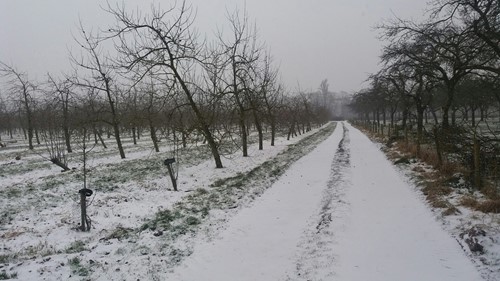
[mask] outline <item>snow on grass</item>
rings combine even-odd
[[[262,151],[250,149],[250,157],[239,157],[240,151],[228,156],[224,159],[225,169],[215,169],[206,146],[195,145],[179,151],[179,192],[170,192],[170,183],[162,159],[174,156],[165,143],[161,153],[153,153],[147,143],[141,143],[137,146],[127,145],[127,159],[119,160],[116,150],[97,148],[89,154],[89,188],[94,190],[88,212],[92,222],[92,230],[87,233],[77,231],[79,219],[78,190],[83,187],[81,165],[76,160],[82,156],[75,152],[69,166],[78,169],[65,173],[61,173],[39,156],[25,153],[20,161],[13,162],[10,158],[16,153],[0,150],[0,167],[17,166],[5,172],[1,169],[0,196],[0,235],[2,239],[0,251],[0,271],[16,275],[25,280],[78,280],[83,276],[105,280],[113,280],[145,278],[152,279],[157,273],[157,268],[169,268],[190,254],[191,237],[201,230],[211,232],[210,221],[220,222],[237,208],[249,203],[263,192],[294,161],[307,153],[333,130],[334,124],[308,133],[288,141],[283,138],[278,138],[274,147],[267,147]]]
[[[267,191],[248,208],[243,209],[225,223],[226,227],[215,239],[208,241],[198,241],[194,247],[195,252],[169,274],[159,276],[161,280],[191,281],[198,280],[284,280],[284,273],[295,270],[293,258],[297,250],[297,243],[300,239],[311,215],[317,208],[317,203],[321,201],[324,188],[329,179],[331,162],[342,135],[342,129],[337,126],[336,130],[314,150],[297,161],[293,162],[280,178],[272,184],[272,188]],[[314,221],[318,223],[315,216]]]

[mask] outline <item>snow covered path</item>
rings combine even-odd
[[[379,149],[364,135],[356,129],[348,126],[350,134],[352,185],[345,200],[350,203],[350,210],[345,222],[346,230],[338,235],[338,246],[335,251],[339,261],[336,265],[337,280],[441,280],[467,281],[482,280],[478,272],[453,238],[441,228],[426,205],[418,197],[415,192],[401,177]]]
[[[333,134],[312,152],[293,164],[281,178],[249,208],[242,210],[232,218],[218,239],[209,243],[201,242],[194,248],[194,253],[175,269],[168,280],[242,280],[398,280],[465,280],[469,281],[482,280],[477,271],[454,240],[442,229],[431,213],[412,188],[405,183],[379,149],[357,130],[348,125],[344,127],[339,124]]]

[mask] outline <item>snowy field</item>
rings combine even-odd
[[[81,155],[73,152],[69,160],[69,166],[77,168],[70,172],[62,173],[44,157],[44,148],[39,146],[34,153],[28,151],[22,143],[9,143],[7,147],[0,149],[0,271],[5,276],[17,276],[21,280],[119,280],[156,279],[158,268],[172,268],[191,252],[190,246],[194,240],[192,236],[202,230],[211,234],[210,220],[223,220],[226,213],[231,214],[258,196],[297,159],[311,150],[331,133],[336,124],[330,124],[287,141],[284,137],[277,138],[275,147],[269,146],[267,141],[264,151],[259,151],[253,144],[249,150],[250,157],[242,158],[240,150],[223,158],[225,169],[216,169],[206,147],[193,145],[174,154],[166,143],[160,149],[164,152],[154,153],[149,139],[145,138],[136,146],[130,140],[124,143],[128,159],[121,160],[110,139],[106,150],[98,147],[88,154],[89,186],[94,191],[88,211],[92,222],[92,229],[88,233],[77,231],[80,216],[79,197],[78,190],[83,187]],[[179,173],[178,186],[180,192],[173,192],[163,159],[177,156]]]
[[[275,147],[265,146],[263,152],[253,149],[248,158],[240,157],[239,152],[225,157],[225,169],[216,169],[203,146],[194,146],[182,151],[179,157],[184,160],[179,167],[179,193],[172,190],[161,160],[172,156],[165,145],[159,154],[153,153],[146,144],[137,146],[127,145],[127,160],[120,160],[116,152],[95,151],[91,159],[90,187],[96,191],[88,210],[93,225],[90,232],[76,231],[79,219],[78,191],[82,184],[78,164],[73,172],[62,173],[38,155],[13,148],[0,150],[0,238],[0,271],[23,280],[293,280],[477,280],[500,281],[500,252],[493,240],[487,251],[487,263],[472,255],[458,239],[459,229],[464,229],[464,216],[441,217],[426,204],[420,192],[409,178],[411,173],[396,167],[380,152],[380,147],[346,122],[336,124],[332,123],[288,141],[280,137]],[[17,154],[23,154],[20,161],[13,160]]]

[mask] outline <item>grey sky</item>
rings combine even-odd
[[[368,73],[377,71],[378,56],[382,45],[376,38],[377,34],[373,27],[383,19],[391,18],[395,14],[404,18],[420,18],[426,7],[426,0],[233,0],[192,0],[188,2],[198,9],[196,23],[200,32],[209,36],[218,27],[224,27],[226,8],[231,11],[237,6],[241,9],[246,5],[250,19],[255,21],[259,30],[260,39],[270,48],[276,63],[280,65],[282,77],[288,88],[294,90],[298,85],[305,90],[316,90],[323,79],[328,79],[331,91],[352,91],[359,90]],[[72,34],[76,34],[79,17],[86,27],[103,28],[112,23],[112,18],[100,9],[98,5],[105,5],[105,1],[91,0],[0,0],[0,60],[14,65],[21,70],[28,72],[31,78],[42,79],[46,72],[58,74],[69,69],[68,49],[78,50],[73,43]],[[169,6],[174,0],[128,0],[124,2],[128,8],[142,7],[147,10],[151,2],[159,3],[165,7]]]

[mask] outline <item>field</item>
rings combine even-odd
[[[153,279],[156,266],[174,266],[190,253],[190,237],[205,229],[205,233],[212,231],[205,222],[209,216],[213,220],[223,220],[233,209],[242,207],[260,194],[297,159],[306,154],[332,131],[335,125],[331,124],[287,141],[284,136],[278,138],[274,147],[266,145],[261,152],[252,144],[248,157],[240,157],[240,150],[224,156],[224,169],[216,169],[206,147],[200,143],[194,143],[173,153],[171,144],[163,143],[158,154],[153,151],[151,141],[144,136],[136,146],[129,138],[125,140],[126,159],[121,160],[110,138],[107,149],[97,146],[87,154],[87,186],[94,191],[88,202],[88,214],[92,226],[89,232],[79,231],[80,213],[79,191],[83,186],[82,152],[70,153],[68,160],[71,171],[65,172],[48,161],[45,147],[39,147],[30,152],[21,138],[0,149],[0,235],[2,239],[0,253],[0,269],[6,277],[19,277],[26,280],[78,280],[83,276],[101,276],[106,281],[106,272],[118,272],[125,268],[130,272]],[[163,159],[176,157],[175,169],[178,173],[178,192],[174,192]]]

